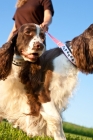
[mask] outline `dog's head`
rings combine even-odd
[[[76,63],[76,65],[79,69],[80,71],[88,74],[89,73],[93,73],[93,24],[91,24],[82,34],[74,38],[71,42],[71,43],[73,50],[73,55],[75,59]]]
[[[33,62],[33,63],[37,61],[38,59],[42,54],[45,50],[44,39],[45,41],[45,33],[43,31],[38,25],[29,23],[27,24],[22,25],[18,32],[18,33],[13,36],[12,37],[11,39],[0,48],[0,79],[5,79],[9,74],[11,70],[12,63],[14,55],[14,53],[18,55],[21,55],[22,56],[24,60],[28,61]]]
[[[38,25],[29,23],[30,24],[26,24],[22,25],[18,32],[18,34],[16,42],[16,49],[17,53],[18,53],[22,56],[24,60],[28,61],[33,62],[37,61],[38,57],[40,57],[45,50],[44,39],[45,41],[45,33],[43,31]]]

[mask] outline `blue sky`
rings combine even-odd
[[[53,2],[55,12],[52,23],[49,28],[49,33],[56,37],[57,38],[61,41],[64,42],[68,40],[70,40],[76,36],[82,33],[89,25],[93,23],[93,0],[85,0],[87,1],[81,0],[76,0],[78,1],[72,0],[52,0]],[[74,95],[72,99],[70,99],[70,102],[67,109],[63,114],[64,121],[70,122],[84,126],[93,128],[93,75],[85,75],[81,73],[79,75],[79,81],[77,90]],[[16,0],[7,1],[3,0],[4,1],[0,1],[0,46],[5,43],[11,30],[13,25],[13,21],[12,18],[15,11],[15,6]],[[52,41],[47,35],[47,49],[49,49],[57,46]]]

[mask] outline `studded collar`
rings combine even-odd
[[[62,50],[65,55],[69,60],[70,62],[76,66],[76,63],[74,58],[71,52],[73,51],[71,45],[69,48],[64,44],[65,45],[61,47]]]
[[[12,63],[17,66],[21,66],[23,64],[24,60],[20,55],[18,55],[14,54]]]

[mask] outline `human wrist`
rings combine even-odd
[[[52,19],[48,19],[50,20],[44,20],[43,23],[46,23],[44,24],[49,25],[52,21]]]

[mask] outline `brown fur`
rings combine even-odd
[[[17,36],[17,34],[15,35],[11,38],[9,42],[5,43],[0,49],[0,78],[1,80],[5,80],[10,73],[11,71],[12,62],[14,53],[14,49],[15,43]]]
[[[39,102],[44,103],[51,101],[49,88],[52,76],[52,71],[48,70],[47,72],[46,70],[44,81],[44,83],[41,89],[40,88],[39,97],[38,95]]]
[[[27,46],[28,48],[28,43],[33,37],[33,36],[36,32],[36,26],[35,28],[34,24],[29,24],[31,25],[30,27],[28,23],[26,26],[24,25],[20,28],[18,33],[11,38],[9,42],[5,43],[0,49],[0,80],[5,80],[10,73],[12,68],[12,64],[14,52],[15,53],[19,55],[20,55],[22,50],[26,49]],[[40,64],[39,59],[34,63],[33,63],[26,61],[24,62],[22,68],[21,66],[21,70],[19,74],[19,77],[21,81],[25,86],[26,92],[28,99],[28,104],[30,104],[31,108],[31,114],[35,116],[39,115],[39,112],[41,104],[39,100],[38,102],[38,97],[39,93],[37,93],[37,89],[38,90],[42,87],[43,83],[42,74],[42,70]],[[40,36],[43,35],[42,30],[40,33]],[[41,50],[42,50],[42,46],[39,48],[37,49]],[[36,51],[36,46],[34,48]],[[44,38],[42,38],[43,40],[44,42]]]
[[[31,114],[35,116],[38,116],[40,111],[41,103],[44,103],[50,101],[50,94],[49,87],[50,85],[53,72],[53,66],[52,62],[54,58],[58,56],[62,53],[61,49],[57,48],[46,51],[35,63],[27,62],[26,60],[23,65],[20,72],[19,77],[21,80],[21,81],[25,86],[26,91],[28,99],[28,104],[30,104],[31,110]],[[80,36],[74,38],[71,42],[71,43],[73,50],[73,55],[75,59],[77,68],[81,71],[85,73],[93,73],[93,23],[89,28],[84,31]],[[31,39],[30,32],[28,32],[28,28],[25,28],[24,32],[22,27],[19,34],[18,35],[18,39],[16,34],[8,43],[4,44],[2,48],[0,50],[0,79],[6,79],[9,74],[11,70],[12,62],[14,51],[14,47],[17,54],[20,54],[21,50],[22,48],[23,50],[23,46],[26,47],[28,43],[29,40]],[[16,39],[16,37],[17,38],[17,42]]]
[[[17,38],[13,37],[11,41],[5,44],[0,50],[0,78],[3,79],[7,78],[5,81],[1,81],[1,89],[6,86],[3,92],[5,93],[1,92],[2,99],[1,97],[0,103],[1,119],[6,117],[8,121],[12,123],[17,127],[18,126],[29,135],[32,136],[44,134],[49,136],[53,136],[55,140],[66,140],[62,128],[62,120],[60,115],[62,111],[66,108],[68,103],[68,99],[72,96],[73,91],[77,83],[77,78],[78,68],[81,72],[88,73],[93,73],[93,24],[89,26],[89,28],[84,31],[81,35],[75,38],[70,42],[66,42],[67,46],[72,53],[76,62],[76,67],[67,59],[60,48],[55,48],[47,51],[39,58],[35,57],[37,52],[36,51],[34,56],[32,49],[30,52],[31,45],[29,49],[29,42],[32,37],[31,31],[27,23],[27,26],[23,26],[19,32]],[[12,62],[14,51],[18,54],[22,55],[25,61],[21,67],[21,71],[19,67],[13,65],[12,73],[11,70],[12,66]],[[20,52],[24,49],[25,54],[32,56],[36,58],[36,62],[31,59],[26,59],[30,57],[26,57]],[[11,81],[15,81],[15,86],[12,84],[11,86]],[[32,47],[34,50],[34,43]],[[33,32],[35,34],[35,28]],[[5,104],[7,101],[7,107]],[[38,117],[32,117],[36,115]],[[9,74],[9,79],[7,77]],[[40,107],[42,103],[42,108]],[[31,62],[27,62],[31,60]],[[17,74],[19,74],[18,76],[17,78]],[[18,102],[18,107],[17,105]],[[36,45],[35,48],[36,49]]]
[[[47,102],[51,100],[50,98],[50,94],[49,87],[51,80],[52,76],[52,72],[50,70],[46,71],[42,70],[42,66],[39,65],[42,64],[38,58],[38,61],[35,63],[25,62],[24,65],[23,65],[19,75],[20,78],[22,83],[25,85],[25,88],[27,92],[28,102],[30,104],[31,110],[31,115],[38,116],[39,114],[40,109],[41,105],[41,103],[43,103]],[[28,75],[26,74],[29,73]]]
[[[53,59],[58,56],[62,53],[61,49],[57,48],[55,49],[51,49],[51,52],[50,50],[45,52],[36,63],[32,63],[26,62],[25,63],[22,67],[22,69],[20,73],[21,82],[24,84],[25,84],[25,89],[26,87],[29,102],[31,109],[31,114],[35,116],[39,115],[40,107],[41,107],[41,103],[49,102],[51,100],[50,97],[50,93],[49,88],[52,76],[53,69],[52,62]],[[26,74],[29,73],[29,75]],[[52,53],[53,55],[50,54]]]
[[[38,94],[40,93],[37,93],[37,89],[38,91],[39,89],[42,85],[42,79],[41,75],[42,77],[41,73],[42,74],[41,70],[41,66],[39,64],[39,60],[35,63],[25,62],[24,65],[23,65],[19,75],[20,78],[22,83],[25,85],[25,88],[27,92],[28,102],[30,104],[31,110],[31,114],[35,116],[39,115],[40,107],[41,105],[39,101],[38,100]]]
[[[50,98],[50,94],[49,87],[51,80],[53,72],[53,66],[52,62],[54,58],[58,56],[62,53],[61,49],[57,48],[46,51],[40,58],[40,61],[38,61],[38,66],[37,68],[37,64],[31,64],[30,67],[30,72],[26,72],[23,79],[24,81],[26,73],[30,73],[30,79],[28,80],[26,85],[29,93],[30,93],[28,97],[29,97],[29,102],[32,108],[32,106],[33,106],[37,109],[33,111],[33,112],[38,115],[39,113],[40,107],[41,105],[39,104],[47,102],[51,100]],[[84,33],[77,37],[72,40],[71,43],[73,50],[73,55],[75,59],[76,63],[76,67],[82,72],[87,73],[93,73],[93,38],[93,23],[89,28],[84,31]],[[29,85],[28,83],[29,80]],[[35,108],[31,109],[32,110]],[[32,82],[31,80],[32,78]],[[33,98],[32,96],[33,94]],[[25,71],[25,68],[24,69]]]
[[[91,24],[81,35],[74,38],[71,43],[73,50],[73,55],[76,61],[76,65],[80,71],[81,71],[85,73],[93,73],[93,24]]]

